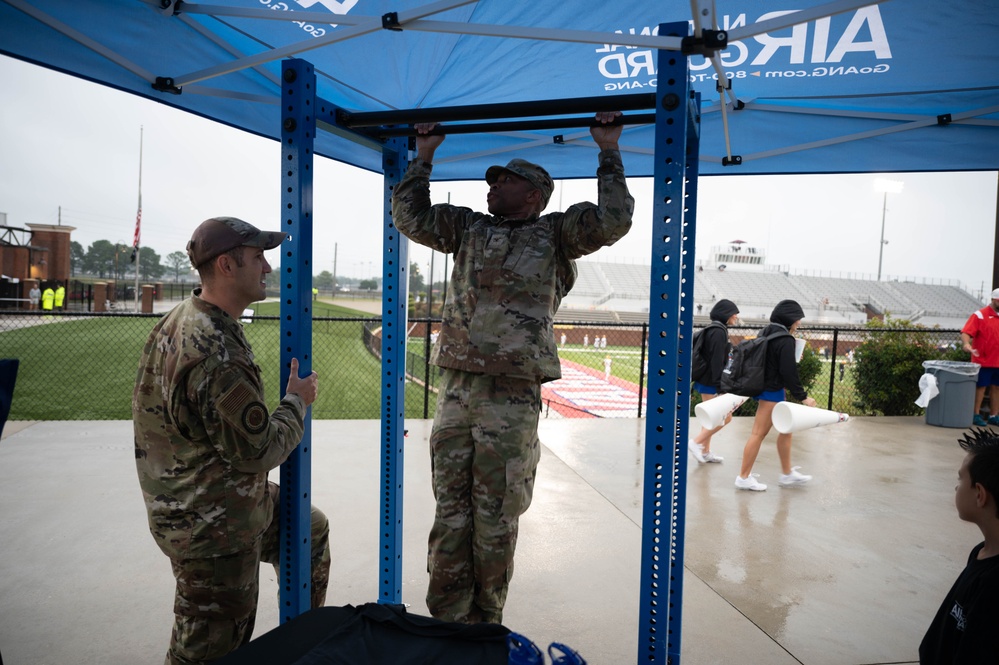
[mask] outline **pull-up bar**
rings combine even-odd
[[[592,117],[584,117],[541,119],[515,122],[507,121],[439,125],[427,134],[434,135],[467,134],[480,133],[521,131],[545,129],[557,129],[581,127],[592,127],[602,125]],[[376,138],[386,138],[402,136],[414,136],[416,132],[412,124],[403,126],[366,128],[359,131]],[[643,114],[623,115],[610,124],[621,125],[653,125],[655,121],[655,113],[645,113]]]
[[[615,111],[646,110],[655,108],[655,95],[651,93],[627,95],[534,101],[402,110],[355,113],[343,110],[336,112],[339,125],[356,130],[363,128],[426,122],[471,121],[538,116],[553,116]]]

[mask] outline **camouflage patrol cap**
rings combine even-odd
[[[215,217],[202,222],[195,230],[187,246],[187,252],[193,266],[197,268],[212,259],[232,249],[242,246],[258,247],[267,250],[279,246],[287,236],[284,232],[262,231],[242,220],[230,217]]]
[[[540,166],[521,159],[513,159],[505,166],[495,165],[488,168],[485,177],[488,184],[493,184],[504,170],[527,180],[542,193],[543,203],[542,210],[546,207],[554,189],[553,180],[546,170]]]

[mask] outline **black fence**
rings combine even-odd
[[[20,368],[10,418],[17,420],[129,419],[131,395],[141,348],[160,314],[56,312],[51,314],[0,312],[0,357],[20,358]],[[808,342],[800,368],[810,394],[821,406],[855,415],[911,415],[923,412],[912,404],[917,397],[922,360],[945,357],[960,360],[960,335],[958,330],[802,327],[797,335]],[[543,387],[546,417],[642,417],[645,412],[644,394],[647,381],[648,325],[588,322],[555,324],[564,377]],[[312,409],[314,419],[376,419],[380,417],[380,358],[381,324],[379,317],[313,319],[313,366],[320,375],[320,394]],[[437,319],[410,319],[408,329],[406,417],[433,418],[440,372],[428,360],[439,323]],[[262,371],[270,408],[279,400],[280,317],[255,317],[243,326]],[[887,357],[882,345],[900,348],[907,359],[888,370],[873,368],[877,359]],[[756,335],[759,328],[730,328],[733,341]]]

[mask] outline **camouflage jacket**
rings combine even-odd
[[[249,549],[270,523],[273,507],[267,487],[267,472],[281,464],[302,438],[306,406],[298,395],[286,395],[272,415],[267,412],[260,373],[240,324],[217,307],[201,299],[199,290],[161,319],[146,341],[138,370],[132,402],[136,464],[152,534],[163,552],[175,559],[210,557]]]
[[[561,377],[552,321],[561,301],[576,281],[575,259],[617,242],[631,227],[634,201],[627,188],[619,151],[603,150],[597,171],[599,204],[577,203],[564,212],[555,212],[527,219],[508,219],[449,205],[431,205],[428,179],[433,165],[414,159],[395,191],[392,202],[393,222],[400,232],[417,243],[454,255],[454,265],[442,318],[442,328],[432,353],[432,363],[442,367],[483,374],[506,375],[549,381]]]

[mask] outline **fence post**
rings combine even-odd
[[[430,350],[431,328],[430,319],[428,318],[425,328],[425,350],[424,361],[425,368],[424,395],[423,416],[424,420],[428,418],[430,373],[430,364],[429,360],[430,354]]]
[[[834,328],[833,333],[831,360],[829,386],[827,408],[829,410],[833,410],[833,403],[835,380],[836,361],[838,341],[838,328]]]
[[[643,417],[643,397],[645,381],[646,353],[647,345],[648,323],[642,322],[642,330],[640,352],[639,385],[637,415],[639,419]]]

